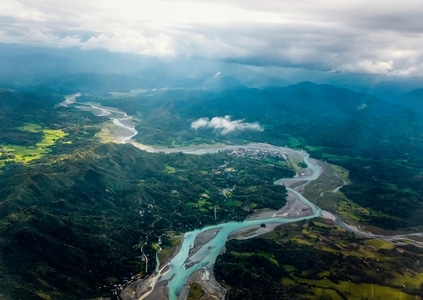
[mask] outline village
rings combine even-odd
[[[282,158],[285,160],[289,159],[288,158],[286,154],[277,151],[273,151],[261,149],[260,149],[241,148],[236,150],[231,151],[227,151],[228,155],[233,156],[235,156],[239,158],[248,158],[260,160],[266,158]]]

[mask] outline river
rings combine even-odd
[[[157,284],[163,283],[167,284],[167,297],[172,300],[183,299],[187,296],[187,280],[198,271],[203,270],[207,280],[217,257],[230,236],[237,232],[250,228],[256,228],[263,224],[270,224],[277,225],[296,222],[317,217],[324,215],[331,218],[342,227],[363,237],[378,238],[400,243],[402,239],[415,235],[422,237],[423,233],[416,233],[388,236],[376,235],[369,232],[364,232],[355,227],[347,225],[336,215],[322,210],[302,195],[299,191],[310,182],[317,179],[322,174],[322,170],[319,166],[319,161],[310,158],[306,152],[285,147],[279,147],[263,143],[252,143],[244,145],[226,145],[201,147],[197,146],[186,148],[156,148],[140,144],[131,139],[139,133],[131,123],[131,117],[116,109],[107,108],[96,104],[82,104],[77,107],[96,111],[98,116],[109,117],[113,124],[122,129],[123,133],[119,139],[120,143],[130,143],[139,148],[151,152],[180,152],[199,155],[227,150],[247,149],[277,152],[297,161],[302,160],[307,166],[300,175],[293,178],[283,178],[275,181],[275,185],[283,185],[287,187],[288,197],[302,203],[302,208],[295,211],[296,216],[284,214],[263,215],[257,218],[248,219],[242,222],[229,222],[221,224],[208,226],[185,233],[179,251],[166,266],[156,272],[150,280],[150,285],[145,288],[148,292],[140,296],[141,300],[151,294]],[[195,243],[198,236],[207,232],[214,235],[205,242],[199,245]],[[67,106],[76,102],[76,94],[70,96],[64,102]],[[415,242],[419,246],[423,246],[423,243]]]
[[[190,275],[199,270],[204,269],[206,273],[211,271],[217,257],[228,239],[229,235],[246,228],[274,223],[279,225],[317,217],[321,215],[321,209],[310,202],[294,189],[287,188],[288,192],[294,193],[297,198],[311,209],[310,213],[296,218],[290,218],[275,216],[270,218],[248,219],[242,222],[229,222],[221,224],[209,226],[186,233],[183,238],[183,242],[180,250],[176,256],[171,260],[169,269],[159,280],[167,281],[168,293],[169,299],[178,299],[182,289],[186,288],[186,282]],[[302,181],[306,182],[317,179],[321,173],[319,166],[310,161],[307,153],[283,147],[277,147],[266,144],[250,144],[234,146],[235,148],[263,149],[281,152],[286,154],[288,152],[302,156],[304,161],[307,165],[309,175],[301,177],[277,180],[276,184],[283,185],[285,182]],[[189,251],[194,248],[194,243],[198,235],[207,231],[211,231],[216,232],[215,236],[206,243],[204,243],[194,254]]]

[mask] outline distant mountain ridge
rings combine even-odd
[[[91,74],[102,75],[111,79],[114,75],[119,82],[119,75],[126,75],[129,81],[137,80],[137,86],[123,85],[118,91],[124,88],[157,88],[164,87],[197,88],[233,88],[238,84],[246,87],[261,88],[276,86],[280,87],[306,80],[319,83],[345,87],[355,91],[366,92],[387,99],[394,98],[403,93],[421,87],[422,79],[418,77],[408,78],[369,74],[354,74],[311,71],[287,68],[268,68],[264,66],[246,65],[224,61],[212,61],[186,57],[170,58],[161,58],[100,50],[84,50],[76,48],[64,48],[60,49],[0,43],[0,84],[4,86],[24,88],[29,85],[39,85],[48,86],[61,78]],[[225,76],[218,82],[212,79],[214,75],[219,72]],[[89,92],[94,92],[103,85],[93,85]],[[68,91],[65,83],[55,87]],[[84,85],[88,91],[89,85]]]
[[[402,106],[409,107],[407,108],[418,110],[416,111],[423,112],[423,88],[419,88],[421,89],[415,89],[403,94],[399,95],[395,100],[395,102]]]
[[[37,92],[39,93],[23,92],[18,92],[8,89],[0,90],[0,108],[1,114],[8,112],[14,112],[18,113],[23,110],[41,109],[51,107],[61,99],[60,95],[59,97],[50,93]]]

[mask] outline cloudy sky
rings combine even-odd
[[[85,49],[102,48],[117,51],[163,56],[197,57],[268,66],[295,67],[325,71],[371,73],[410,76],[423,74],[423,0],[417,0],[265,0],[197,0],[189,1],[167,0],[0,0],[0,42],[32,44],[65,47],[77,46]]]

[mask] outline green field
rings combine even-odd
[[[4,159],[0,159],[0,167],[5,165],[6,162],[28,163],[34,160],[42,157],[50,152],[50,147],[54,145],[61,139],[62,139],[68,135],[61,129],[42,129],[40,125],[34,124],[27,124],[19,129],[31,132],[42,132],[44,138],[39,142],[32,146],[21,146],[4,144],[0,144],[0,147],[4,153],[8,153],[9,157]]]
[[[295,281],[289,278],[285,278],[281,283],[287,286],[298,284],[305,284],[311,287],[312,292],[316,295],[326,296],[329,299],[342,299],[340,295],[341,294],[349,300],[360,300],[365,299],[372,300],[381,299],[379,300],[388,299],[411,300],[421,299],[419,296],[407,294],[401,289],[397,288],[397,289],[385,286],[381,286],[376,284],[362,283],[356,283],[349,281],[342,281],[335,283],[327,279],[315,280],[309,280],[305,281],[299,280]],[[309,299],[316,299],[316,296],[311,296],[307,297],[305,294],[304,298]]]
[[[315,219],[313,220],[280,226],[270,233],[254,239],[244,240],[231,240],[226,243],[226,252],[218,259],[215,267],[218,278],[225,281],[230,292],[237,300],[243,297],[252,298],[251,289],[257,299],[264,295],[281,293],[302,299],[420,299],[423,276],[421,261],[421,250],[397,245],[382,240],[360,238],[325,219]],[[231,279],[238,274],[239,280]],[[263,290],[263,285],[269,285]]]

